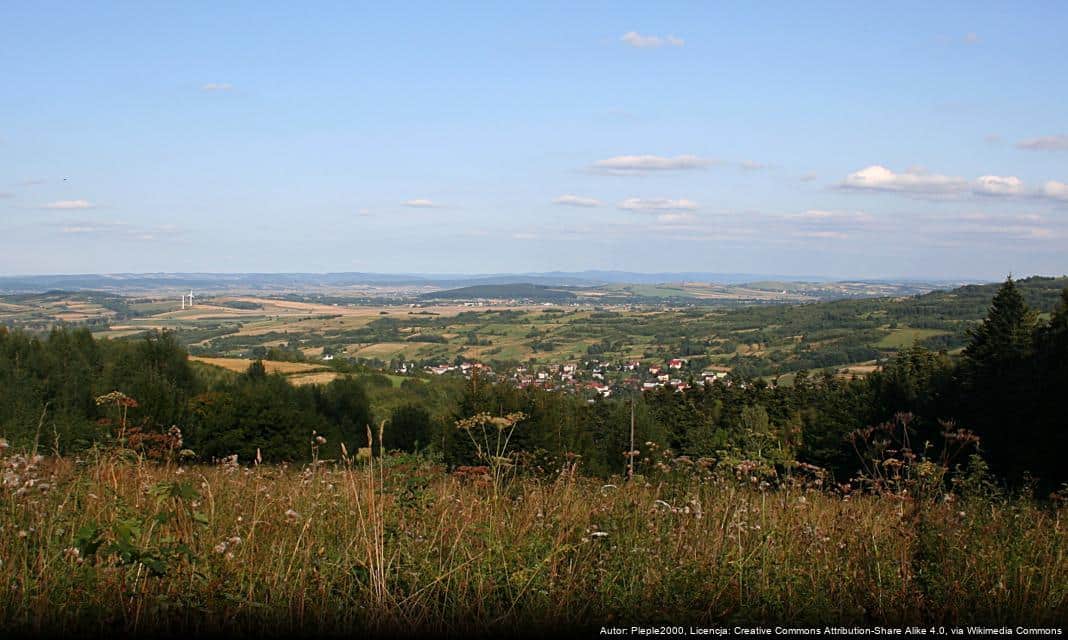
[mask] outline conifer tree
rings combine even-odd
[[[987,316],[982,323],[970,331],[970,341],[964,352],[965,358],[977,373],[1008,365],[1027,358],[1031,355],[1033,347],[1033,339],[1037,321],[1037,314],[1028,308],[1018,287],[1010,276],[994,296]]]
[[[967,416],[968,424],[961,425],[977,431],[982,439],[982,446],[994,467],[1013,480],[1018,480],[1024,472],[1034,466],[1029,452],[1037,437],[1035,407],[1034,354],[1037,314],[1028,307],[1011,275],[995,294],[986,318],[970,332],[970,341],[963,353],[962,372],[962,415]]]

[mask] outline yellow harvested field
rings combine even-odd
[[[285,375],[303,373],[322,372],[324,367],[320,365],[292,362],[264,360],[263,364],[268,373],[280,373]],[[253,361],[249,359],[237,358],[190,356],[190,360],[204,363],[237,372],[244,372]]]
[[[880,365],[873,363],[863,363],[842,368],[838,371],[838,375],[844,377],[858,376],[862,377],[870,374],[880,369]]]
[[[287,376],[287,380],[292,384],[298,386],[312,384],[328,384],[342,375],[333,371],[319,371],[321,372],[300,373]]]

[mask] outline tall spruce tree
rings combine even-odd
[[[964,406],[960,413],[968,418],[968,426],[977,431],[982,439],[984,448],[994,467],[1012,479],[1019,479],[1024,472],[1033,468],[1035,461],[1029,453],[1035,441],[1034,355],[1037,314],[1028,307],[1018,287],[1010,276],[995,294],[986,318],[970,332],[970,341],[963,353],[962,372]]]
[[[995,294],[986,318],[976,327],[970,331],[970,341],[963,353],[970,366],[974,367],[976,373],[994,372],[1004,366],[1030,357],[1034,346],[1034,334],[1037,322],[1037,314],[1028,307],[1018,287],[1010,276]]]

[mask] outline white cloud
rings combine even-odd
[[[423,199],[412,199],[402,202],[403,206],[415,208],[437,208],[443,206],[428,199]]]
[[[1025,199],[1032,198],[1062,201],[1068,201],[1068,185],[1055,181],[1049,181],[1039,188],[1027,186],[1018,176],[983,175],[969,182],[961,178],[928,173],[920,169],[911,169],[899,175],[884,167],[875,165],[849,175],[839,187],[850,189],[861,189],[933,196],[971,194],[975,195]]]
[[[958,193],[966,187],[966,181],[962,178],[929,173],[921,169],[913,168],[901,173],[896,173],[880,165],[872,165],[847,176],[840,186],[849,189],[868,190],[923,194],[947,194]]]
[[[819,230],[812,231],[798,231],[791,234],[798,237],[803,237],[825,239],[846,239],[849,237],[847,233],[839,231]]]
[[[631,197],[622,201],[617,205],[619,209],[623,210],[648,213],[669,212],[677,212],[696,211],[698,207],[697,203],[686,199],[667,199],[661,198],[647,199]]]
[[[552,200],[553,204],[559,205],[583,207],[600,207],[603,203],[599,200],[594,198],[579,196],[571,194],[564,194]]]
[[[58,230],[60,234],[76,236],[88,236],[102,234],[106,234],[111,238],[122,240],[145,241],[151,241],[176,238],[184,234],[182,229],[174,225],[163,225],[155,227],[141,227],[123,222],[111,221],[83,221],[71,221],[46,225]]]
[[[973,191],[981,195],[1002,196],[1011,196],[1024,194],[1024,184],[1020,179],[1014,176],[998,176],[988,175],[977,178],[973,184]]]
[[[677,213],[665,213],[657,215],[657,221],[664,224],[684,224],[696,222],[698,219],[696,215],[686,212],[681,212]]]
[[[635,48],[658,48],[666,45],[674,47],[682,47],[686,44],[683,39],[670,35],[663,37],[652,35],[642,35],[634,31],[625,33],[621,38],[621,41]]]
[[[1041,192],[1042,195],[1048,198],[1057,200],[1068,201],[1068,184],[1057,181],[1048,181],[1043,186]]]
[[[1016,145],[1017,148],[1025,150],[1056,151],[1063,151],[1068,150],[1068,135],[1061,134],[1034,138],[1019,141]]]
[[[977,34],[973,32],[968,32],[964,37],[964,42],[967,44],[977,44],[981,42],[981,38]]]
[[[233,85],[226,83],[207,83],[201,86],[201,90],[207,92],[221,92],[230,91],[233,89]]]
[[[834,211],[810,209],[799,213],[789,214],[785,217],[810,222],[867,222],[872,220],[872,216],[866,212],[860,211]]]
[[[43,205],[43,209],[64,210],[92,209],[95,205],[84,199],[79,199],[77,200],[64,200],[56,201]]]
[[[683,171],[701,169],[710,165],[713,161],[693,155],[683,155],[668,157],[646,154],[644,155],[629,155],[617,156],[595,162],[592,167],[594,171],[618,175],[630,175],[654,172]]]
[[[739,167],[744,170],[749,171],[753,171],[760,170],[768,168],[768,164],[751,161],[743,161],[739,163]]]
[[[513,233],[511,237],[518,240],[531,240],[539,238],[535,233],[521,232],[516,232],[518,233]]]
[[[815,172],[808,172],[800,176],[800,180],[803,182],[810,182],[816,180],[818,176]]]

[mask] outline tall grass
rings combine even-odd
[[[178,466],[103,451],[80,459],[0,455],[4,476],[0,500],[0,632],[37,632],[74,628],[88,632],[225,632],[278,634],[352,630],[461,632],[599,625],[610,622],[851,624],[1062,623],[1068,615],[1068,561],[1065,556],[1064,508],[1021,498],[943,495],[917,506],[901,495],[839,495],[798,480],[772,488],[748,478],[697,472],[606,483],[568,471],[548,480],[517,478],[500,485],[457,478],[419,458],[387,457],[367,466],[346,460],[306,466]]]

